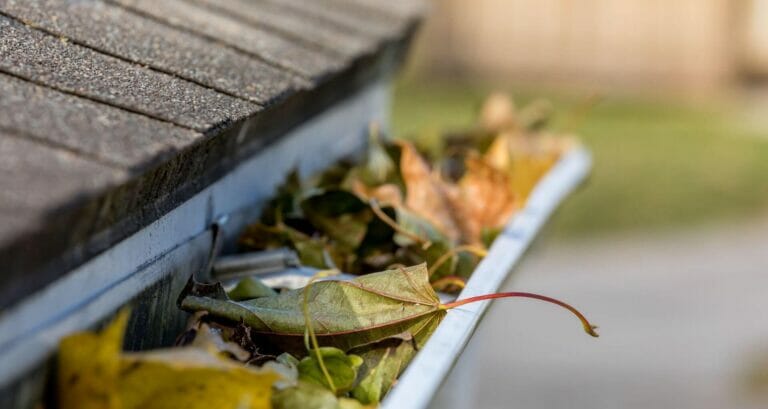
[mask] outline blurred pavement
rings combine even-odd
[[[586,409],[679,408],[768,408],[765,384],[760,395],[747,392],[747,372],[758,356],[768,357],[768,217],[745,224],[704,228],[663,235],[627,236],[575,243],[543,241],[529,253],[504,289],[537,292],[562,299],[580,309],[592,322],[600,326],[598,340],[583,334],[576,319],[565,311],[544,303],[527,300],[496,300],[432,407],[439,408],[582,408]]]

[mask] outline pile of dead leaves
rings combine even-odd
[[[240,239],[243,250],[249,251],[288,247],[297,253],[302,264],[319,269],[335,269],[354,274],[363,274],[399,265],[410,265],[425,262],[430,266],[430,280],[440,291],[453,290],[470,275],[494,238],[514,213],[523,206],[534,185],[573,143],[571,137],[551,134],[543,129],[549,112],[543,102],[534,103],[517,113],[510,99],[497,95],[490,97],[482,110],[477,127],[467,132],[444,135],[437,144],[420,151],[413,143],[406,141],[383,142],[374,129],[371,134],[367,155],[362,162],[341,161],[324,172],[304,181],[300,180],[296,172],[292,173],[265,210],[260,221],[248,227]]]
[[[463,133],[445,135],[439,144],[420,149],[407,141],[385,142],[373,131],[367,154],[361,163],[343,161],[311,179],[302,181],[294,172],[266,208],[260,221],[248,227],[239,241],[246,251],[288,247],[295,252],[303,265],[323,270],[303,288],[276,292],[253,277],[245,278],[227,293],[221,283],[207,284],[191,281],[179,299],[179,307],[193,314],[188,330],[180,336],[176,348],[140,353],[122,352],[120,347],[127,317],[124,312],[101,333],[74,334],[61,342],[58,378],[59,400],[61,408],[158,409],[175,407],[198,408],[356,408],[376,406],[451,309],[470,302],[503,297],[525,297],[546,301],[568,309],[579,318],[585,331],[596,337],[593,326],[572,306],[541,295],[515,292],[488,295],[442,304],[435,290],[456,290],[468,278],[494,237],[526,200],[536,183],[572,144],[569,138],[544,132],[549,106],[538,102],[516,113],[510,99],[495,95],[484,105],[477,128]],[[346,281],[327,279],[331,272],[355,273],[360,277]]]
[[[201,284],[191,281],[180,300],[181,308],[194,313],[189,329],[179,337],[179,347],[148,352],[126,353],[119,350],[128,314],[123,313],[100,334],[88,333],[76,334],[62,340],[59,356],[59,402],[62,409],[87,408],[127,409],[206,408],[241,409],[277,408],[290,409],[359,408],[377,405],[392,386],[415,354],[426,342],[449,311],[466,303],[500,297],[527,297],[554,303],[569,310],[580,319],[585,331],[596,337],[594,327],[573,307],[548,297],[526,293],[503,293],[471,298],[443,304],[430,284],[426,264],[362,275],[351,281],[312,281],[304,288],[277,293],[259,292],[244,300],[236,301],[218,284]]]

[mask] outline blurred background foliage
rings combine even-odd
[[[471,124],[482,99],[491,91],[509,91],[520,105],[539,97],[551,100],[556,108],[555,128],[570,130],[579,135],[594,154],[595,164],[589,187],[570,198],[551,226],[560,238],[624,231],[657,230],[742,219],[768,213],[768,80],[768,0],[680,0],[672,2],[621,0],[586,0],[576,3],[565,0],[528,1],[524,0],[433,0],[429,17],[420,32],[405,73],[396,87],[393,120],[395,135],[429,139],[441,129],[463,128]],[[596,95],[599,103],[586,108]]]
[[[539,0],[432,0],[432,10],[394,92],[393,134],[428,144],[441,131],[470,127],[482,100],[491,91],[509,92],[520,107],[537,98],[549,99],[554,106],[553,128],[576,133],[595,157],[589,183],[568,198],[548,225],[547,239],[539,240],[502,290],[523,289],[561,296],[579,306],[602,327],[600,341],[585,340],[554,312],[526,303],[494,303],[434,405],[442,409],[471,407],[570,408],[767,408],[768,326],[761,313],[768,305],[768,162],[768,0]]]
[[[588,185],[569,199],[553,222],[552,228],[558,237],[571,238],[630,230],[664,229],[747,218],[768,210],[768,129],[758,124],[735,106],[722,103],[691,101],[655,96],[600,96],[561,90],[510,87],[504,90],[512,94],[519,106],[541,97],[551,101],[555,107],[552,128],[576,133],[594,154],[594,169]],[[500,89],[469,82],[442,82],[410,80],[400,82],[396,88],[393,115],[393,133],[401,137],[430,139],[442,129],[462,129],[472,125],[481,102],[488,93]]]

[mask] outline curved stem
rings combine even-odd
[[[478,256],[483,257],[487,256],[487,250],[479,246],[469,245],[461,245],[453,248],[439,257],[435,262],[429,269],[429,276],[433,275],[442,265],[455,255],[460,252],[469,252]]]
[[[501,298],[519,297],[535,299],[551,303],[557,305],[566,309],[578,317],[582,324],[585,332],[594,337],[600,336],[594,330],[598,327],[589,323],[585,316],[576,309],[568,304],[556,299],[538,294],[523,292],[505,292],[503,293],[499,293],[477,296],[464,299],[441,305],[440,309],[452,309],[467,304],[480,301]]]

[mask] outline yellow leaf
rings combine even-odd
[[[507,174],[512,190],[517,198],[520,205],[524,204],[530,193],[539,181],[557,161],[564,152],[572,148],[574,142],[573,138],[543,134],[530,135],[517,132],[502,132],[497,135],[483,157],[484,161],[493,167]]]
[[[485,153],[483,158],[485,162],[497,169],[504,171],[507,171],[511,166],[512,157],[511,152],[510,140],[513,136],[505,131],[497,135]]]
[[[143,353],[127,354],[122,358],[119,391],[123,409],[170,409],[174,408],[197,409],[224,408],[239,409],[269,408],[273,383],[279,379],[278,373],[266,370],[256,370],[211,354],[207,351],[194,348],[176,348]]]
[[[100,333],[85,332],[71,335],[61,340],[58,358],[58,378],[59,400],[61,409],[88,409],[92,408],[107,409],[120,409],[121,407],[117,390],[117,381],[120,370],[120,363],[119,359],[124,331],[127,323],[128,311],[121,311],[113,322]]]
[[[220,408],[227,409],[255,409],[270,408],[272,385],[284,377],[273,368],[256,369],[242,365],[221,356],[215,348],[186,347],[140,353],[121,353],[122,340],[128,316],[127,312],[121,312],[112,324],[100,333],[86,332],[72,335],[62,340],[59,355],[59,397],[62,409],[89,408],[112,409]]]

